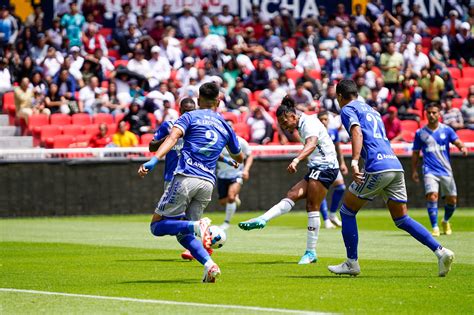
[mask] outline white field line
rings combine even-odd
[[[313,315],[322,314],[328,314],[330,313],[314,312],[301,310],[297,310],[274,308],[257,307],[236,305],[216,304],[172,301],[164,300],[142,299],[123,297],[116,297],[92,295],[78,294],[55,292],[31,290],[8,288],[0,288],[0,292],[9,292],[42,295],[62,296],[67,297],[103,300],[121,301],[138,303],[171,305],[182,306],[186,306],[221,309],[232,309],[248,311],[265,312],[275,313],[296,314],[309,314]]]

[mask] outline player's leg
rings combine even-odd
[[[426,199],[427,210],[432,228],[432,235],[436,237],[440,235],[438,224],[438,200],[439,182],[439,178],[430,174],[424,175],[424,180]]]
[[[237,208],[237,204],[236,199],[241,189],[241,183],[242,182],[237,179],[236,181],[229,185],[227,194],[225,212],[226,214],[224,222],[221,226],[222,229],[227,230],[230,225],[231,218],[232,218],[235,213]]]
[[[288,192],[285,198],[275,205],[261,216],[239,223],[239,227],[244,230],[260,229],[265,227],[267,222],[273,219],[289,212],[295,206],[295,202],[306,197],[307,185],[307,180],[302,180],[294,185]]]
[[[320,226],[320,218],[319,209],[323,200],[325,199],[327,193],[327,189],[319,180],[309,179],[307,187],[306,202],[306,209],[308,218],[307,233],[307,244],[305,253],[301,259],[300,258],[299,264],[306,264],[313,263],[317,261],[316,246],[319,234]]]
[[[387,201],[388,199],[387,205],[393,220],[397,227],[407,232],[418,241],[432,250],[438,258],[439,264],[439,275],[444,276],[449,272],[454,255],[450,250],[442,247],[426,229],[421,224],[409,217],[406,204],[407,198],[406,189],[403,172],[391,172],[394,176],[392,182],[384,190],[384,196]]]
[[[341,227],[342,223],[341,222],[337,216],[337,210],[340,206],[340,204],[346,188],[341,172],[340,171],[336,180],[333,185],[334,189],[331,201],[329,216],[330,221],[337,227]]]
[[[445,210],[444,217],[442,223],[443,233],[447,235],[452,235],[452,230],[451,226],[449,222],[450,219],[453,215],[456,208],[457,202],[457,190],[455,182],[453,176],[442,176],[440,182],[441,186],[441,190],[445,196]]]
[[[336,227],[331,223],[331,222],[329,219],[328,210],[328,206],[326,198],[325,197],[321,203],[319,211],[324,223],[326,229],[332,229]]]

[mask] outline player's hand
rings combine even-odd
[[[247,181],[249,178],[249,172],[245,170],[242,172],[242,179]]]
[[[364,174],[361,172],[360,171],[358,166],[357,165],[353,165],[355,166],[352,166],[352,176],[354,181],[359,185],[363,183],[364,178]]]
[[[346,165],[347,164],[341,164],[340,166],[340,170],[343,175],[347,175],[348,173],[348,169]]]
[[[153,169],[156,165],[158,162],[158,158],[154,156],[147,162],[142,165],[139,169],[138,174],[142,177],[143,177],[148,174],[149,171],[153,170]]]
[[[299,164],[294,161],[287,167],[287,171],[291,174],[298,172],[297,171],[297,166]]]
[[[240,164],[236,161],[232,159],[230,163],[230,165],[236,169],[240,167],[239,166]]]
[[[143,178],[145,176],[148,174],[148,169],[146,169],[144,165],[141,165],[138,171],[138,175]]]
[[[412,179],[415,183],[419,183],[419,176],[418,172],[413,172],[412,175]]]
[[[462,147],[460,151],[461,151],[463,156],[468,156],[468,149],[466,147]]]

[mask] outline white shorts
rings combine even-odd
[[[448,196],[457,196],[457,189],[455,181],[453,176],[439,176],[431,174],[425,174],[424,177],[425,194],[434,193],[438,193],[440,190],[441,197]]]
[[[401,171],[390,171],[374,174],[364,174],[364,181],[360,185],[354,182],[349,186],[349,191],[361,199],[372,200],[379,195],[382,195],[385,201],[392,200],[398,202],[407,203],[407,198],[406,187],[404,177],[404,173]]]
[[[167,217],[175,217],[185,215],[188,220],[196,221],[200,219],[204,210],[207,206],[211,199],[213,188],[213,184],[206,180],[198,178],[180,175],[178,173],[173,179],[158,203],[154,213]]]

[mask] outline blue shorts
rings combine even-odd
[[[218,198],[221,199],[226,198],[228,194],[228,192],[229,186],[233,184],[234,183],[239,183],[241,186],[243,182],[242,178],[238,177],[236,178],[228,179],[218,178],[217,180]]]
[[[317,168],[310,168],[309,171],[304,178],[307,181],[311,180],[310,179],[319,181],[326,189],[330,189],[329,188],[337,178],[339,173],[339,169],[331,169],[321,170]]]

